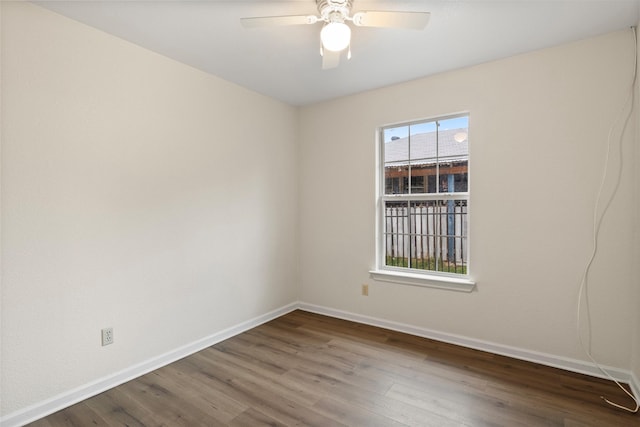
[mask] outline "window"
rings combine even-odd
[[[468,278],[468,203],[469,197],[468,174],[469,157],[468,116],[464,115],[385,127],[380,130],[381,157],[380,174],[378,252],[379,256],[377,273],[418,278],[422,276],[439,277],[445,281],[472,283]]]

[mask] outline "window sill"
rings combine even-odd
[[[402,272],[386,270],[370,270],[370,276],[375,280],[403,284],[408,285],[419,286],[463,292],[472,292],[475,288],[476,282],[466,278],[459,278],[443,276],[420,274]]]

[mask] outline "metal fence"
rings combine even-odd
[[[386,265],[459,273],[465,274],[467,265],[467,200],[434,200],[430,201],[385,202],[385,228],[384,232],[385,244]]]

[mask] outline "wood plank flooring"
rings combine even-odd
[[[608,406],[599,395],[631,406],[630,399],[610,382],[518,360],[302,311],[295,311],[237,336],[35,422],[32,426],[320,426],[435,426],[619,426],[640,427],[640,415],[629,414]]]

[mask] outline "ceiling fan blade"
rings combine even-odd
[[[411,12],[389,11],[362,11],[354,14],[352,19],[355,26],[371,27],[394,28],[415,29],[420,30],[425,28],[429,20],[430,16],[430,12]]]
[[[340,56],[341,52],[331,51],[327,49],[323,49],[322,62],[322,70],[330,69],[338,67],[340,60]]]
[[[263,27],[280,26],[303,25],[318,23],[318,17],[311,15],[294,15],[292,16],[280,16],[258,17],[241,18],[242,25],[246,28],[254,28]]]

